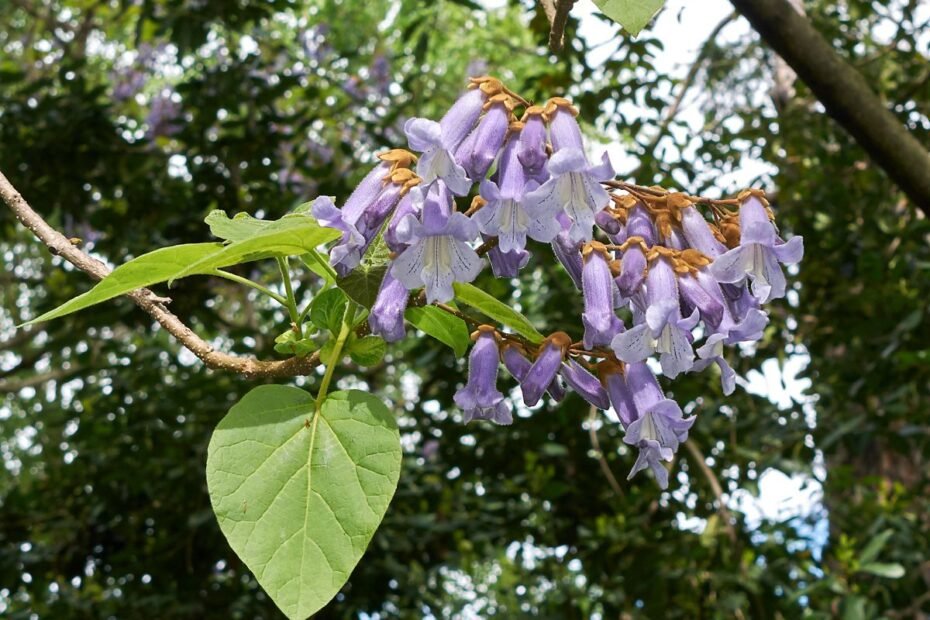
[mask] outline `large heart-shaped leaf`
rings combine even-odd
[[[191,263],[196,262],[222,249],[221,243],[199,243],[167,247],[142,255],[119,266],[90,290],[70,300],[56,308],[30,321],[26,325],[49,320],[63,316],[116,297],[137,289],[142,288],[177,277],[188,268]]]
[[[650,21],[662,7],[666,0],[594,0],[594,2],[606,16],[617,22],[632,35],[636,36]]]
[[[252,389],[218,424],[208,447],[207,480],[211,501],[221,528],[234,551],[252,571],[263,588],[288,618],[305,618],[319,610],[338,593],[366,549],[396,490],[402,457],[397,423],[380,399],[359,390],[331,393],[317,412],[312,395],[296,387],[269,385]]]

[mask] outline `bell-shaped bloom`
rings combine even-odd
[[[688,246],[711,258],[716,258],[727,251],[726,247],[713,233],[707,220],[692,205],[681,210],[681,222],[682,232],[687,242]]]
[[[411,153],[397,149],[379,155],[381,162],[365,177],[340,210],[326,197],[317,198],[311,207],[311,213],[321,224],[342,231],[340,242],[330,250],[330,262],[342,276],[358,265],[368,246],[377,235],[385,221],[409,192],[421,181],[407,166],[412,164],[414,157]]]
[[[407,215],[399,224],[396,232],[397,240],[409,245],[394,261],[391,268],[391,274],[409,290],[424,286],[428,303],[449,301],[454,297],[453,282],[470,282],[476,278],[484,263],[468,243],[477,237],[476,225],[463,214],[452,210],[452,198],[442,183],[435,183],[429,190],[424,200],[420,219],[413,215]]]
[[[655,227],[646,209],[641,204],[637,204],[630,210],[625,230],[626,240],[631,240],[621,257],[621,266],[620,273],[616,279],[617,286],[624,297],[632,297],[638,293],[645,280],[647,271],[647,260],[642,245],[650,247],[655,244],[656,238]],[[633,242],[637,237],[641,240],[642,244]]]
[[[671,461],[681,442],[686,441],[689,429],[694,423],[695,417],[685,419],[681,410],[677,403],[665,397],[651,369],[645,363],[636,363],[627,367],[626,378],[628,388],[632,394],[638,417],[627,427],[624,442],[640,449],[639,455],[627,479],[629,479],[647,467],[651,468],[660,487],[664,490],[668,485],[668,473],[661,461]]]
[[[584,151],[584,145],[581,131],[576,119],[578,111],[568,100],[560,97],[556,97],[547,101],[543,112],[549,122],[551,143],[554,151],[570,149]]]
[[[520,271],[529,261],[530,253],[525,249],[508,252],[501,251],[500,247],[496,246],[488,251],[487,255],[491,264],[492,272],[497,278],[510,278],[517,277]]]
[[[522,384],[532,366],[532,362],[527,357],[521,347],[511,342],[505,342],[502,348],[502,358],[505,366],[509,373]],[[565,390],[559,381],[557,376],[547,387],[546,391],[554,401],[559,402],[565,397]]]
[[[512,415],[503,395],[496,386],[499,364],[498,336],[493,327],[483,325],[471,336],[475,342],[469,357],[469,371],[467,383],[453,395],[455,403],[463,409],[465,423],[475,419],[486,419],[498,424],[507,425],[512,423]]]
[[[476,82],[472,82],[472,87],[456,100],[439,122],[441,133],[442,142],[449,151],[454,151],[473,130],[489,97],[483,88],[475,88]]]
[[[549,161],[547,167],[550,177],[543,185],[527,194],[525,200],[525,208],[531,217],[541,217],[556,210],[564,211],[570,220],[569,238],[576,242],[592,240],[595,216],[607,206],[610,201],[609,195],[600,182],[613,178],[615,172],[605,152],[602,158],[602,163],[592,167],[588,162],[583,150],[569,148],[556,151]]]
[[[547,337],[540,346],[536,359],[520,382],[524,401],[527,406],[534,406],[552,383],[561,368],[562,362],[571,344],[571,338],[563,332],[557,332]]]
[[[511,97],[505,93],[500,93],[490,98],[485,106],[486,111],[471,134],[464,140],[455,152],[455,159],[464,169],[469,178],[475,180],[482,179],[487,173],[498,154],[504,142],[512,116],[513,103]]]
[[[723,346],[727,339],[727,335],[716,333],[710,335],[704,345],[698,348],[697,352],[700,359],[695,362],[693,369],[700,372],[712,364],[716,363],[720,369],[722,390],[725,396],[732,394],[735,389],[736,373],[728,363],[723,356]]]
[[[450,147],[443,139],[442,127],[437,122],[421,118],[411,118],[405,124],[404,129],[410,148],[422,153],[417,163],[417,174],[427,186],[440,178],[454,194],[463,196],[469,193],[472,183],[463,167],[455,161],[453,154],[454,147]]]
[[[611,404],[625,430],[637,417],[637,413],[631,392],[626,382],[624,364],[613,359],[605,359],[599,363],[597,368],[599,378],[607,393]]]
[[[665,258],[659,257],[650,268],[646,285],[646,293],[648,304],[645,314],[645,321],[614,337],[611,346],[619,359],[629,363],[641,362],[654,353],[658,352],[663,374],[671,378],[691,369],[694,359],[691,330],[697,324],[699,317],[696,310],[687,318],[682,318],[675,274]]]
[[[386,272],[368,318],[369,325],[373,334],[380,336],[389,342],[397,342],[405,337],[404,313],[408,302],[409,294],[405,286],[393,277],[390,272]]]
[[[526,178],[535,180],[540,183],[544,182],[547,176],[546,166],[548,155],[546,150],[547,132],[544,117],[544,108],[540,106],[529,106],[522,117],[523,127],[519,134],[517,150],[517,157],[523,167]]]
[[[387,246],[392,252],[399,253],[403,251],[408,245],[400,241],[397,235],[397,230],[400,223],[407,215],[418,215],[420,207],[422,209],[422,190],[415,190],[407,193],[398,204],[390,220],[384,230],[384,234],[383,238]]]
[[[570,387],[588,402],[600,409],[610,409],[610,401],[607,393],[598,378],[593,375],[574,359],[569,358],[561,364],[560,374]]]
[[[474,214],[473,218],[482,233],[498,237],[500,250],[505,253],[524,250],[527,236],[539,241],[550,242],[562,229],[556,218],[560,212],[556,207],[546,213],[536,213],[531,216],[524,207],[524,193],[527,183],[523,168],[518,159],[518,141],[514,135],[508,141],[504,148],[499,169],[496,174],[497,182],[490,180],[481,181],[480,195],[487,203]]]
[[[760,340],[768,320],[767,314],[759,308],[759,301],[751,295],[746,286],[738,287],[726,284],[721,285],[704,269],[700,269],[694,275],[679,278],[679,286],[683,300],[687,300],[698,309],[710,334],[720,334],[725,337],[724,344],[730,344]],[[699,291],[693,291],[691,286],[694,281],[708,297],[703,297]],[[725,289],[729,290],[735,297],[730,300]]]
[[[623,226],[621,223],[609,209],[605,209],[596,214],[595,219],[595,225],[611,237],[619,234]]]
[[[748,276],[751,282],[751,293],[763,303],[785,296],[786,280],[779,263],[792,264],[799,263],[803,256],[803,238],[797,236],[784,243],[780,240],[763,204],[756,196],[750,196],[742,204],[739,212],[740,228],[740,245],[719,256],[710,267],[712,275],[722,283],[740,283]]]
[[[563,213],[559,213],[557,221],[563,230],[552,240],[551,246],[554,254],[571,278],[577,289],[582,289],[582,279],[583,263],[580,248],[580,243],[574,242],[570,239],[568,231],[571,227],[571,223],[567,216]]]
[[[616,315],[614,309],[615,305],[614,292],[616,288],[609,266],[609,257],[605,246],[598,242],[589,242],[582,251],[583,260],[582,285],[584,301],[584,309],[582,320],[585,328],[583,341],[586,348],[609,344],[612,340],[623,328],[623,323]]]
[[[725,302],[718,288],[713,292],[702,287],[696,274],[681,274],[678,279],[678,287],[685,313],[696,308],[701,318],[709,326],[719,326],[723,320],[725,309]]]

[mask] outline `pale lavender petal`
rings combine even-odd
[[[576,360],[569,359],[562,364],[560,372],[566,383],[588,402],[601,409],[610,409],[610,402],[606,392],[598,379],[584,368]]]
[[[393,262],[391,266],[390,273],[409,290],[413,290],[423,286],[424,283],[422,278],[424,255],[426,240],[418,240],[400,254]]]
[[[725,283],[737,283],[741,282],[746,278],[746,274],[752,269],[753,259],[753,251],[751,247],[740,246],[732,249],[720,256],[716,258],[709,268],[710,273],[720,282]]]
[[[469,90],[460,96],[439,122],[441,129],[441,142],[447,150],[454,151],[476,125],[487,97],[479,88]]]
[[[681,211],[682,219],[682,231],[690,247],[711,258],[715,258],[726,252],[726,247],[713,234],[706,219],[699,213],[695,207],[687,207]]]
[[[405,337],[404,314],[408,301],[409,295],[407,288],[388,272],[385,275],[368,319],[369,325],[373,334],[380,336],[389,342],[397,342]]]
[[[779,262],[790,265],[798,263],[802,260],[804,252],[803,237],[799,236],[794,236],[785,243],[776,245],[771,249]]]
[[[571,108],[564,105],[557,104],[553,106],[551,101],[547,107],[552,109],[549,119],[550,137],[553,148],[557,153],[564,150],[572,150],[583,151],[583,143],[581,131]]]
[[[548,163],[548,170],[551,175],[555,177],[574,172],[582,172],[586,171],[589,165],[583,150],[580,148],[569,148],[560,150],[553,154]]]
[[[610,346],[620,360],[630,363],[639,362],[646,359],[655,352],[656,341],[652,336],[647,325],[643,323],[635,326],[615,336],[612,340]]]
[[[591,166],[588,171],[588,172],[595,181],[605,181],[613,179],[615,174],[615,170],[611,162],[607,151],[602,152],[601,163]]]
[[[409,146],[412,150],[420,152],[425,152],[437,146],[442,146],[442,130],[440,124],[434,121],[423,118],[409,118],[404,125],[404,131],[408,139]]]

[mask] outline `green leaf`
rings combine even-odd
[[[397,421],[379,399],[360,390],[331,393],[317,412],[311,394],[292,386],[268,385],[252,389],[219,423],[209,443],[207,457],[207,481],[211,502],[220,526],[229,543],[278,607],[291,619],[306,618],[325,606],[340,590],[365,551],[397,488],[402,456]]]
[[[270,257],[300,255],[314,249],[319,245],[337,238],[342,234],[338,230],[322,227],[314,218],[304,215],[289,215],[277,220],[268,222],[266,226],[256,227],[251,235],[242,237],[222,247],[213,253],[194,262],[173,279],[196,273],[206,273],[213,269]]]
[[[664,5],[664,0],[594,0],[594,2],[606,16],[618,23],[628,32],[634,36],[638,35]]]
[[[897,563],[881,563],[873,562],[864,564],[860,566],[859,571],[868,573],[887,578],[897,579],[905,575],[905,570],[903,566]]]
[[[352,342],[348,348],[348,352],[351,359],[357,364],[361,366],[373,366],[380,362],[384,355],[386,350],[386,344],[384,340],[377,336],[369,335]]]
[[[405,318],[418,329],[435,338],[453,349],[457,357],[462,357],[470,344],[469,329],[463,320],[444,311],[434,306],[425,306],[423,307],[409,307],[405,312]]]
[[[204,220],[215,237],[232,242],[244,240],[256,234],[273,222],[273,220],[264,220],[258,219],[245,212],[238,213],[231,219],[223,210],[217,209],[210,212]]]
[[[858,559],[863,564],[872,562],[878,555],[884,547],[895,531],[891,529],[886,529],[877,535],[865,546]]]
[[[58,307],[37,317],[24,325],[29,325],[63,316],[119,296],[134,290],[176,278],[192,263],[212,254],[223,247],[218,243],[200,243],[167,247],[142,255],[119,266],[90,290],[72,299]]]
[[[314,352],[317,347],[315,342],[309,338],[301,338],[292,330],[290,329],[275,338],[274,350],[279,353],[297,356],[304,357]]]
[[[300,259],[305,266],[323,279],[327,285],[335,284],[335,272],[328,264],[328,258],[317,250],[311,250],[300,257]]]
[[[383,239],[383,228],[372,242],[361,262],[355,269],[346,276],[337,280],[337,284],[350,298],[369,310],[374,304],[377,294],[388,268],[390,260],[390,251]]]
[[[316,296],[311,303],[309,318],[316,327],[328,330],[333,334],[339,334],[348,301],[345,293],[336,287],[325,291]]]
[[[456,299],[463,303],[476,309],[488,317],[510,328],[535,343],[541,342],[545,337],[534,328],[530,321],[523,315],[496,298],[468,283],[455,283],[454,288]]]

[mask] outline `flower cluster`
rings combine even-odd
[[[565,98],[552,98],[542,106],[530,104],[494,78],[478,77],[439,122],[415,117],[404,125],[410,150],[389,150],[339,210],[328,198],[317,199],[312,212],[321,222],[344,232],[331,254],[334,267],[343,275],[357,266],[379,231],[394,256],[369,317],[371,331],[392,342],[405,336],[404,313],[409,300],[445,306],[454,296],[453,283],[474,281],[488,260],[496,277],[514,277],[528,264],[531,240],[549,246],[584,297],[577,341],[563,331],[551,334],[539,344],[486,324],[474,331],[467,382],[453,397],[467,420],[486,419],[502,425],[513,422],[510,407],[496,385],[500,363],[519,383],[525,405],[534,406],[546,395],[559,402],[571,389],[597,408],[614,410],[625,432],[625,442],[640,450],[630,476],[648,467],[664,489],[667,485],[665,462],[670,461],[694,422],[660,387],[653,368],[668,378],[718,365],[724,394],[733,392],[736,376],[723,355],[724,345],[760,340],[768,320],[763,304],[786,295],[786,281],[780,265],[800,262],[804,250],[801,237],[782,240],[762,192],[748,189],[734,199],[712,200],[617,181],[606,153],[592,163],[586,151],[575,108]],[[463,213],[456,203],[477,188],[477,192]]]

